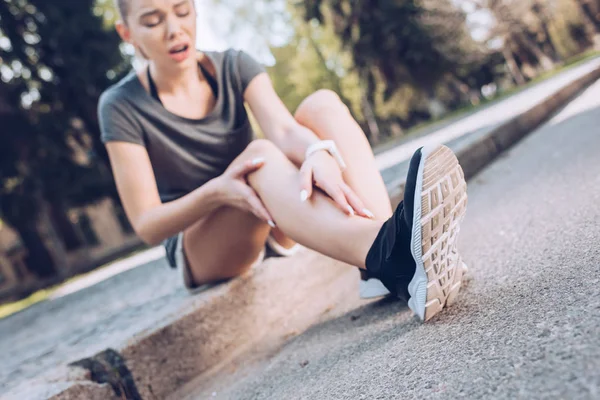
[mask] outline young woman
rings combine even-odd
[[[466,205],[466,186],[460,166],[450,150],[442,146],[419,149],[412,158],[404,199],[394,213],[366,137],[336,94],[323,89],[306,98],[292,117],[276,94],[263,67],[242,51],[202,52],[196,50],[196,11],[192,0],[116,0],[122,18],[116,27],[123,40],[133,45],[147,63],[147,68],[130,74],[103,94],[98,105],[102,136],[109,154],[118,190],[128,217],[138,235],[149,244],[165,243],[169,264],[181,270],[188,289],[242,274],[262,258],[266,244],[283,255],[297,243],[361,269],[370,280],[365,297],[390,293],[408,298],[410,307],[423,319],[429,319],[457,296],[462,274],[461,261],[456,249],[456,238]],[[249,106],[266,138],[254,140],[244,103]]]

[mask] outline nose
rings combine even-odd
[[[167,33],[168,39],[172,39],[176,37],[180,32],[181,34],[181,23],[180,18],[178,18],[174,15],[170,15],[167,19]]]

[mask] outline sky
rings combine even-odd
[[[209,20],[209,17],[216,18],[220,17],[214,13],[211,13],[206,0],[195,0],[198,9],[197,28],[197,46],[204,50],[223,50],[227,48],[228,44],[226,40],[218,35],[213,29]]]
[[[285,45],[289,40],[293,32],[284,17],[278,17],[278,12],[284,14],[287,0],[252,0],[252,8],[258,14],[267,7],[276,10],[268,13],[270,19],[267,26],[255,27],[247,20],[241,20],[234,14],[233,10],[223,6],[215,6],[213,0],[195,0],[198,12],[197,27],[197,48],[204,50],[222,50],[232,47],[246,51],[266,65],[273,65],[275,60],[269,49],[270,45],[279,46]],[[241,4],[247,6],[249,0],[227,0],[227,4]],[[268,33],[259,31],[259,29],[266,29]]]

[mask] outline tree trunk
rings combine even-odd
[[[361,99],[361,103],[362,111],[370,131],[371,141],[372,144],[376,144],[380,142],[380,133],[379,129],[371,104],[369,100],[364,93]]]
[[[57,233],[60,237],[67,251],[71,250],[75,250],[81,247],[84,243],[74,226],[74,225],[70,220],[62,205],[51,203],[50,206],[50,216],[52,221],[56,228]]]
[[[481,100],[481,96],[478,91],[470,89],[470,87],[455,76],[451,74],[449,77],[450,88],[452,89],[461,100],[461,102],[468,102],[474,105],[478,105]]]
[[[532,10],[538,19],[543,33],[545,38],[544,41],[544,46],[550,56],[554,62],[560,62],[561,58],[555,45],[551,35],[548,28],[548,24],[550,23],[550,18],[544,5],[540,2],[536,2],[533,7]]]
[[[551,57],[554,62],[557,63],[562,61],[562,57],[560,55],[549,31],[547,23],[542,23],[542,30],[544,31],[546,46]]]
[[[339,76],[334,71],[330,70],[327,66],[327,61],[321,49],[318,44],[314,39],[312,35],[312,31],[309,25],[308,39],[316,54],[322,64],[329,73],[329,78],[333,86],[335,91],[343,102],[350,108],[351,105],[348,99],[344,96],[341,85]]]
[[[583,19],[587,29],[590,31],[588,32],[600,33],[600,20],[596,19],[596,14],[592,8],[592,6],[588,0],[579,0],[578,3],[579,4]]]
[[[36,224],[24,224],[22,225],[12,225],[18,232],[22,242],[27,251],[25,262],[29,271],[30,271],[40,278],[45,278],[55,276],[57,273],[57,269],[53,257],[44,240],[43,237]]]
[[[502,53],[506,61],[507,67],[517,86],[525,85],[526,81],[513,55],[513,53],[508,44],[509,43],[504,44]]]
[[[586,33],[595,49],[600,49],[600,18],[593,8],[589,0],[579,0],[578,4],[581,11],[582,18],[582,22],[584,26]]]
[[[524,33],[517,36],[522,45],[535,56],[542,67],[545,71],[552,69],[554,66],[554,62],[550,58],[550,57],[543,52],[540,47],[525,34]]]

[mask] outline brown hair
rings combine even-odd
[[[129,0],[115,0],[115,5],[117,8],[119,12],[122,19],[125,20],[127,15],[129,11]]]

